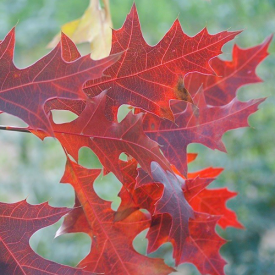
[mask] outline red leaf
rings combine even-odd
[[[56,137],[69,154],[75,159],[78,160],[78,152],[80,148],[86,146],[95,152],[102,164],[106,169],[113,172],[117,177],[121,179],[121,174],[119,164],[119,158],[120,154],[125,152],[135,158],[144,169],[150,173],[150,165],[152,161],[157,161],[163,167],[168,170],[170,169],[168,162],[163,156],[160,151],[157,143],[151,140],[143,133],[142,126],[142,114],[134,115],[130,112],[122,122],[118,123],[107,120],[104,114],[105,103],[107,94],[103,91],[100,95],[88,101],[85,109],[77,119],[69,123],[59,124],[51,123]]]
[[[195,197],[204,189],[215,179],[213,178],[203,178],[197,177],[193,179],[189,179],[185,180],[185,183],[182,189],[185,194],[184,194],[186,199],[188,202],[193,198]]]
[[[95,61],[91,60],[89,55],[79,58],[73,62],[67,62],[61,57],[62,51],[59,43],[54,50],[37,62],[29,67],[24,69],[20,69],[16,68],[13,62],[14,45],[15,43],[14,28],[0,44],[0,65],[1,69],[0,82],[0,110],[16,116],[25,121],[29,126],[35,130],[40,129],[52,135],[52,130],[47,116],[44,109],[45,102],[54,98],[59,98],[80,99],[85,97],[82,91],[82,87],[87,80],[100,77],[105,69],[116,62],[121,55],[113,55],[101,60]],[[63,38],[62,43],[66,40],[69,38]]]
[[[200,143],[212,149],[226,150],[222,141],[223,134],[232,129],[246,126],[249,115],[255,112],[263,99],[241,102],[236,99],[236,90],[243,85],[260,81],[255,71],[257,66],[266,56],[271,37],[261,45],[244,50],[234,46],[232,61],[223,61],[215,57],[220,53],[223,45],[236,36],[238,32],[222,32],[212,36],[205,29],[192,38],[184,34],[177,20],[161,41],[155,46],[149,46],[143,38],[136,9],[134,5],[122,28],[113,32],[112,55],[104,60],[94,61],[87,56],[81,57],[73,42],[63,35],[60,44],[52,52],[30,67],[20,70],[13,63],[14,31],[10,32],[0,46],[1,89],[0,112],[4,111],[17,116],[29,124],[30,131],[43,138],[49,135],[56,136],[67,153],[77,160],[80,147],[88,147],[95,152],[103,166],[103,173],[113,172],[124,185],[119,194],[122,201],[117,212],[112,211],[110,203],[99,198],[93,188],[94,181],[100,173],[100,169],[86,169],[68,159],[62,182],[71,182],[76,192],[75,210],[68,213],[57,235],[73,232],[85,232],[92,238],[91,253],[78,265],[88,271],[106,274],[137,274],[169,274],[173,269],[165,265],[163,260],[149,258],[139,254],[133,249],[132,241],[144,229],[149,228],[147,236],[149,243],[147,251],[152,252],[166,242],[171,242],[174,248],[173,255],[177,265],[186,262],[194,263],[202,274],[223,275],[225,262],[220,256],[219,251],[224,242],[215,232],[216,223],[224,228],[228,226],[241,227],[234,212],[226,207],[226,201],[237,194],[226,189],[205,189],[223,169],[209,168],[196,172],[187,173],[187,164],[196,158],[196,154],[187,154],[186,149],[189,143]],[[23,274],[45,273],[58,274],[85,274],[82,270],[63,266],[43,259],[34,253],[28,245],[28,240],[35,231],[54,222],[70,210],[53,208],[46,205],[30,206],[25,202],[11,205],[0,204],[0,263],[0,272],[17,273],[21,269]],[[69,123],[55,124],[48,112],[54,109],[70,110],[78,115],[77,119]],[[134,106],[136,115],[130,112],[120,124],[116,120],[117,110],[123,103]],[[128,161],[124,162],[119,159],[121,153],[126,153]],[[147,209],[152,217],[141,212],[141,208]],[[32,270],[40,267],[41,272]],[[137,170],[138,164],[143,168]]]
[[[187,178],[182,186],[184,193],[184,198],[182,193],[181,197],[186,199],[191,205],[195,211],[205,212],[205,214],[196,212],[195,219],[190,218],[188,224],[189,232],[186,236],[183,229],[181,232],[186,239],[182,247],[182,251],[178,252],[178,261],[176,257],[176,264],[187,262],[194,263],[203,274],[224,274],[223,269],[225,262],[219,255],[220,248],[225,242],[215,233],[215,226],[218,221],[221,226],[225,224],[241,228],[241,224],[237,222],[235,213],[225,207],[226,200],[222,200],[223,189],[217,190],[215,193],[218,198],[213,197],[213,208],[200,207],[203,203],[197,206],[195,202],[201,202],[205,197],[203,194],[204,190],[222,170],[221,168],[208,168],[197,172],[189,173]],[[158,187],[158,184],[143,185],[151,181],[141,170],[139,177],[143,177],[137,181],[144,184],[137,184],[135,179],[137,175],[136,168],[136,163],[132,161],[122,163],[124,177],[123,186],[120,195],[122,201],[117,214],[120,217],[128,216],[127,207],[133,212],[139,208],[146,208],[152,215],[152,221],[147,236],[149,241],[147,251],[149,253],[153,252],[166,242],[171,241],[171,226],[177,212],[177,207],[174,205],[176,200],[172,197],[168,200],[163,199],[164,195],[160,198],[160,194],[154,194],[153,189],[149,191],[141,188],[152,186]],[[162,214],[155,210],[161,198],[166,202],[165,208],[161,210]],[[174,207],[174,213],[169,212],[169,207]],[[212,198],[206,201],[211,206]],[[170,190],[165,184],[164,187]],[[219,216],[208,215],[214,214]],[[229,195],[234,193],[226,193]],[[162,182],[166,181],[162,179]]]
[[[164,120],[150,114],[147,114],[143,122],[143,127],[147,136],[159,143],[166,158],[184,175],[185,175],[187,171],[186,149],[189,143],[200,143],[212,149],[218,149],[226,152],[222,139],[224,133],[232,129],[248,126],[247,120],[250,115],[257,111],[258,106],[264,99],[253,100],[246,102],[239,102],[236,98],[226,105],[222,107],[217,107],[206,105],[203,92],[201,91],[194,97],[194,101],[198,106],[194,109],[193,105],[189,104],[185,110],[175,115],[175,123],[167,120]]]
[[[164,171],[156,162],[152,162],[151,166],[152,168],[152,172],[153,180],[142,170],[139,171],[139,176],[137,180],[136,188],[155,182],[155,184],[160,184],[164,185],[162,197],[156,202],[154,212],[151,214],[154,216],[160,214],[169,214],[171,217],[171,226],[169,231],[168,240],[172,242],[174,249],[173,256],[175,259],[177,265],[184,246],[185,238],[189,235],[188,226],[189,219],[193,217],[193,211],[188,203],[185,198],[182,189],[181,184],[176,176],[169,171]]]
[[[227,42],[233,39],[239,32],[229,32],[225,31],[215,35],[210,35],[205,28],[194,37],[190,37],[183,33],[178,19],[160,42],[155,46],[149,46],[144,39],[141,30],[137,12],[134,5],[123,26],[120,30],[113,31],[113,40],[111,54],[125,51],[120,61],[115,64],[105,71],[105,76],[96,80],[89,81],[84,90],[90,97],[96,96],[104,90],[108,90],[108,98],[112,99],[107,102],[106,111],[111,117],[114,109],[112,106],[119,106],[123,104],[127,104],[144,109],[157,115],[173,120],[173,115],[169,106],[170,99],[179,99],[192,102],[189,94],[183,85],[183,78],[187,73],[196,71],[203,73],[212,74],[212,70],[208,63],[210,59],[220,54],[222,46]]]
[[[210,167],[199,171],[193,172],[189,172],[188,175],[188,179],[193,179],[197,177],[204,178],[215,178],[225,169],[221,168],[216,168]]]
[[[195,220],[190,220],[189,225],[190,235],[187,239],[183,247],[183,251],[181,256],[180,263],[190,262],[194,264],[202,274],[220,275],[224,275],[224,265],[227,263],[221,257],[219,253],[220,248],[226,241],[220,237],[216,234],[215,227],[219,217],[201,213],[195,213]]]
[[[221,217],[218,222],[221,227],[225,229],[226,227],[230,226],[242,229],[243,227],[238,221],[235,212],[227,208],[226,204],[229,199],[235,197],[238,193],[230,191],[225,188],[215,189],[204,189],[224,170],[221,168],[209,168],[193,173],[189,173],[186,182],[184,190],[185,196],[187,200],[195,211],[207,213],[213,215],[217,215]]]
[[[133,249],[132,244],[133,239],[142,231],[150,225],[150,221],[143,212],[137,211],[124,220],[116,223],[113,222],[114,212],[111,208],[111,203],[104,201],[97,196],[93,188],[93,182],[99,174],[101,170],[97,169],[87,169],[76,164],[68,159],[64,176],[61,181],[63,183],[68,182],[72,184],[76,191],[79,200],[83,208],[82,214],[79,209],[74,209],[78,214],[72,212],[68,214],[65,220],[65,224],[60,231],[62,233],[77,232],[86,232],[92,239],[92,245],[90,254],[78,265],[85,269],[93,272],[113,275],[118,274],[145,275],[149,274],[156,275],[168,274],[174,270],[165,265],[163,260],[159,259],[152,259],[139,254]],[[80,218],[81,215],[86,215],[86,222],[83,216]]]
[[[124,219],[134,212],[140,209],[146,209],[152,214],[154,213],[157,200],[159,200],[163,193],[163,185],[153,183],[144,185],[136,189],[136,179],[138,175],[137,166],[137,162],[133,159],[126,162],[120,160],[120,165],[123,178],[123,185],[119,194],[120,199],[121,197],[121,203],[115,215],[115,221],[119,221]]]
[[[226,202],[237,195],[237,193],[230,191],[225,188],[221,188],[219,189],[205,189],[188,201],[194,210],[200,212],[208,213],[213,215],[217,215],[222,216],[217,223],[224,229],[230,226],[242,229],[244,227],[238,221],[235,212],[231,210],[226,207]]]
[[[41,228],[46,227],[56,222],[64,215],[68,213],[71,209],[63,208],[54,208],[45,203],[38,205],[30,205],[25,200],[20,202],[10,204],[0,203],[0,273],[3,274],[30,275],[39,274],[54,274],[58,275],[63,274],[73,275],[88,274],[92,274],[89,272],[85,272],[80,269],[64,266],[42,258],[33,251],[29,245],[29,240],[32,235]]]
[[[134,160],[130,160],[126,162],[121,161],[120,163],[123,176],[123,185],[119,194],[120,199],[121,197],[121,203],[115,215],[115,221],[119,221],[125,219],[134,212],[140,209],[144,209],[148,210],[151,214],[151,221],[150,228],[146,236],[149,241],[148,244],[147,253],[150,253],[156,250],[163,244],[169,241],[169,236],[172,223],[172,218],[170,214],[155,214],[155,206],[163,194],[164,184],[154,183],[152,179],[146,176],[143,171],[139,171],[140,175],[144,174],[143,184],[139,187],[137,186],[136,179],[138,175],[137,166],[137,162]],[[170,205],[171,201],[168,202]],[[192,157],[195,155],[191,155]]]
[[[218,224],[224,229],[229,226],[230,226],[242,229],[243,225],[238,222],[235,212],[227,208],[226,204],[229,199],[235,197],[238,193],[230,191],[225,188],[213,189],[204,189],[224,170],[221,168],[208,168],[206,169],[192,173],[188,173],[188,180],[185,181],[184,192],[185,196],[187,200],[195,211],[207,213],[213,215],[221,216],[218,222]]]
[[[47,114],[50,110],[68,110],[78,115],[85,109],[86,104],[85,100],[76,100],[68,99],[56,98],[46,102],[45,107],[45,108]],[[62,34],[61,39],[61,48],[62,58],[67,62],[71,62],[76,60],[81,57],[81,56],[76,46],[67,36]]]
[[[126,162],[120,160],[120,165],[123,178],[121,191],[119,192],[119,196],[121,199],[121,203],[115,215],[115,221],[121,220],[125,218],[135,211],[141,208],[146,209],[152,214],[154,213],[155,209],[155,203],[159,200],[163,193],[163,185],[161,184],[150,183],[139,187],[136,186],[136,179],[138,176],[137,165],[139,164],[133,159]],[[192,162],[197,156],[197,154],[190,153],[192,154],[187,154],[188,162]]]
[[[204,90],[206,101],[209,105],[220,106],[229,103],[236,95],[237,90],[242,86],[252,83],[257,83],[263,81],[256,75],[256,68],[268,55],[267,49],[272,39],[271,35],[261,45],[246,49],[242,49],[235,45],[233,49],[233,57],[232,61],[224,61],[218,58],[215,58],[210,61],[211,66],[216,73],[216,76],[212,75],[204,75],[196,73],[193,73],[186,76],[185,83],[187,89],[191,95],[194,95],[202,84]]]
[[[155,251],[162,245],[167,242],[169,242],[169,236],[172,222],[172,218],[170,214],[163,213],[165,214],[158,214],[153,216],[152,219],[149,231],[148,232],[146,237],[148,240],[147,254]],[[179,264],[179,258],[178,260],[177,265]]]
[[[75,203],[74,208],[70,213],[66,215],[61,226],[56,233],[56,237],[60,236],[67,233],[77,233],[81,232],[84,233],[88,233],[92,229],[91,228],[84,213],[82,206],[80,202],[77,197],[77,195],[75,192]]]

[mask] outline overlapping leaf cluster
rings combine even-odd
[[[220,174],[222,168],[209,168],[193,173],[188,172],[187,165],[196,158],[196,154],[187,154],[187,146],[191,143],[200,143],[210,148],[226,151],[221,138],[226,131],[247,126],[248,116],[255,112],[263,99],[240,102],[236,97],[236,91],[243,85],[260,81],[255,72],[257,66],[267,55],[267,49],[271,38],[267,38],[261,45],[245,50],[234,45],[232,61],[224,61],[218,58],[223,45],[234,38],[239,32],[222,32],[211,36],[205,29],[193,37],[189,37],[182,30],[177,20],[161,41],[156,46],[149,46],[143,38],[135,5],[133,7],[122,28],[113,32],[111,53],[108,57],[95,61],[88,56],[81,57],[72,41],[63,34],[60,42],[53,51],[33,65],[22,70],[15,67],[13,60],[14,42],[14,29],[9,33],[0,45],[0,111],[17,116],[29,125],[28,130],[42,139],[48,135],[57,138],[64,149],[68,161],[61,183],[70,183],[75,189],[75,206],[72,210],[51,207],[46,204],[31,206],[25,201],[12,204],[0,203],[0,271],[4,274],[169,274],[174,270],[161,259],[154,259],[137,253],[133,247],[132,241],[142,230],[147,229],[148,253],[155,251],[164,243],[171,242],[176,265],[187,262],[194,264],[202,274],[223,275],[225,262],[220,255],[219,251],[225,240],[218,236],[215,230],[217,224],[224,228],[230,226],[242,228],[234,212],[226,207],[226,201],[237,194],[226,189],[209,189],[208,185]],[[86,232],[92,239],[91,251],[79,264],[77,268],[66,267],[43,259],[32,251],[28,244],[29,239],[36,230],[55,222],[64,215],[66,215],[62,226],[56,235],[74,232]],[[119,195],[121,203],[117,211],[112,211],[110,203],[99,198],[92,185],[100,173],[113,172],[123,185]],[[98,157],[104,169],[87,169],[78,164],[78,152],[81,147],[89,147]],[[74,122],[55,124],[50,113],[52,109],[69,110],[78,115]],[[116,121],[118,109],[123,103],[133,107],[121,122]],[[127,154],[127,161],[119,160],[122,153]],[[141,209],[147,209],[146,215]]]

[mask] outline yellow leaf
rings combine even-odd
[[[112,29],[111,31],[112,24],[111,17],[110,13],[109,0],[103,0],[104,8],[101,7],[99,0],[90,0],[89,6],[81,18],[70,22],[62,26],[61,30],[74,41],[74,43],[78,44],[86,42],[89,42],[91,46],[91,57],[94,59],[99,59],[108,56],[110,52],[111,47]],[[54,39],[49,43],[48,47],[53,47],[59,42],[60,38],[60,33],[54,37]]]

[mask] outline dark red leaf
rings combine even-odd
[[[208,168],[197,172],[188,173],[188,179],[184,180],[182,187],[182,198],[186,198],[195,211],[205,212],[205,214],[197,212],[195,214],[195,219],[188,219],[189,234],[183,235],[186,239],[181,251],[179,254],[179,259],[176,258],[176,264],[187,262],[194,263],[203,274],[224,274],[223,269],[225,262],[219,255],[220,248],[225,242],[216,234],[215,229],[216,222],[223,227],[230,226],[241,228],[241,224],[237,221],[235,213],[225,207],[226,200],[235,193],[224,193],[223,189],[218,189],[211,193],[214,190],[204,190],[221,172],[222,168]],[[149,192],[141,188],[152,186],[158,187],[158,183],[146,185],[151,180],[146,174],[141,171],[138,179],[138,183],[136,186],[136,179],[137,174],[136,167],[136,163],[132,161],[122,163],[124,179],[124,185],[120,193],[122,201],[118,211],[117,215],[124,218],[128,216],[127,205],[132,212],[137,210],[139,206],[148,210],[152,215],[152,221],[147,236],[149,241],[147,251],[149,253],[153,252],[166,242],[171,241],[171,226],[177,212],[177,208],[175,205],[175,199],[168,200],[163,199],[167,204],[164,209],[161,209],[162,215],[156,209],[160,199],[160,194],[155,195],[152,188]],[[174,214],[169,213],[169,206],[174,207]],[[209,192],[209,199],[204,194],[205,191]],[[171,191],[167,184],[163,186]],[[205,199],[208,207],[203,204]],[[213,205],[211,204],[212,200],[211,194],[213,195]],[[160,181],[164,182],[166,180],[162,179]],[[178,221],[177,225],[181,224]]]
[[[133,212],[141,208],[146,209],[152,214],[154,213],[155,209],[155,205],[162,195],[164,186],[161,184],[150,183],[139,187],[136,186],[136,179],[138,176],[137,165],[139,164],[133,159],[126,162],[120,160],[120,165],[123,178],[121,191],[119,192],[119,196],[121,199],[121,203],[115,215],[115,220],[121,220],[125,218]],[[187,154],[188,162],[194,161],[198,154],[191,153]]]
[[[119,194],[120,199],[121,197],[121,203],[118,209],[115,214],[115,221],[123,220],[127,217],[132,213],[140,209],[147,209],[152,215],[155,210],[155,203],[159,200],[163,193],[163,185],[161,184],[149,183],[140,187],[136,187],[136,179],[138,175],[137,166],[137,162],[133,159],[126,162],[120,160],[120,165],[123,178],[123,185]]]
[[[139,174],[136,187],[140,187],[155,182],[156,185],[160,184],[164,185],[162,197],[156,202],[154,211],[151,215],[165,214],[169,214],[171,217],[171,226],[169,231],[168,240],[172,243],[174,248],[173,255],[177,264],[179,263],[180,255],[181,255],[186,237],[189,235],[188,224],[190,218],[193,218],[193,211],[188,203],[185,198],[182,189],[182,184],[176,176],[169,171],[164,171],[156,162],[152,162],[151,166],[152,168],[152,175],[153,179],[147,174],[142,170],[139,170]]]
[[[226,241],[217,235],[215,228],[220,216],[214,216],[207,214],[199,213],[195,213],[195,219],[190,220],[189,224],[189,228],[190,234],[187,238],[183,247],[183,251],[181,255],[180,263],[193,263],[203,275],[209,274],[214,275],[224,275],[224,266],[226,263],[226,261],[222,259],[219,253],[220,248]]]
[[[64,215],[68,213],[71,209],[63,208],[54,208],[45,203],[38,205],[30,205],[25,200],[20,202],[10,204],[0,203],[0,274],[33,275],[52,274],[61,275],[59,274],[78,275],[92,274],[89,272],[85,272],[80,269],[70,267],[55,263],[51,261],[44,259],[35,253],[31,248],[29,244],[29,239],[35,232],[56,222]]]
[[[56,98],[46,102],[45,107],[46,113],[47,113],[51,110],[67,110],[72,112],[78,115],[84,110],[86,105],[86,101],[84,100],[76,100],[68,99]],[[61,48],[62,58],[67,62],[71,62],[76,60],[81,57],[81,56],[76,46],[66,35],[62,35],[61,38]]]
[[[52,135],[52,130],[44,108],[46,101],[55,98],[59,98],[78,99],[85,98],[82,88],[84,84],[87,80],[100,77],[105,69],[116,62],[120,56],[119,54],[110,56],[104,59],[96,61],[91,60],[89,55],[79,58],[73,62],[66,62],[62,57],[61,45],[59,44],[47,55],[34,64],[24,69],[18,69],[13,62],[14,47],[15,41],[14,28],[10,32],[0,44],[0,65],[1,69],[0,78],[0,110],[16,116],[25,121],[29,126],[35,130],[40,129]],[[61,40],[63,44],[65,39]]]
[[[119,123],[110,121],[105,117],[104,113],[106,97],[106,92],[103,92],[93,99],[89,100],[84,110],[78,118],[70,123],[58,124],[52,123],[53,130],[56,137],[69,154],[76,160],[78,159],[78,152],[81,147],[88,147],[95,152],[102,164],[107,170],[111,171],[121,180],[121,173],[119,165],[119,157],[121,153],[126,153],[135,158],[144,169],[150,173],[150,165],[152,161],[156,161],[164,168],[170,170],[169,164],[160,151],[157,143],[149,139],[144,133],[142,129],[142,114],[135,115],[130,112],[123,121]]]
[[[238,128],[248,126],[247,120],[250,115],[257,111],[258,106],[264,99],[253,100],[246,102],[239,102],[236,98],[226,105],[222,107],[216,107],[207,105],[205,101],[203,92],[201,91],[193,98],[196,106],[189,104],[185,110],[175,115],[175,123],[167,120],[161,119],[151,114],[147,114],[143,122],[143,127],[147,136],[159,143],[166,158],[184,175],[187,173],[187,160],[186,149],[189,143],[200,143],[212,149],[218,149],[222,151],[226,151],[222,139],[223,134],[227,131]]]

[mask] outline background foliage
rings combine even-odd
[[[242,231],[234,229],[223,231],[218,228],[223,237],[231,241],[222,248],[222,253],[230,263],[226,268],[227,275],[269,275],[274,272],[275,264],[275,205],[274,190],[275,180],[274,141],[275,101],[274,94],[275,42],[270,47],[270,56],[259,66],[258,73],[266,82],[241,88],[238,94],[240,99],[268,96],[269,97],[256,114],[250,117],[249,122],[252,127],[227,133],[223,138],[229,154],[214,151],[197,144],[189,146],[189,152],[199,152],[199,157],[190,168],[192,170],[208,166],[220,166],[226,169],[212,186],[224,186],[239,192],[238,198],[231,200],[228,206],[235,210],[246,229]],[[192,36],[206,25],[211,34],[226,29],[236,30],[245,29],[235,41],[242,47],[249,47],[261,43],[265,37],[275,30],[275,0],[213,0],[209,1],[199,0],[137,0],[136,3],[145,37],[149,43],[156,44],[171,26],[176,17],[178,16],[186,33]],[[0,202],[15,202],[27,197],[29,203],[39,203],[49,200],[52,206],[73,206],[73,190],[71,186],[58,184],[65,164],[65,158],[57,141],[48,138],[43,143],[34,136],[27,134],[0,132]],[[20,67],[28,66],[48,51],[45,47],[64,23],[79,18],[88,6],[88,0],[77,1],[73,0],[0,0],[0,40],[15,25],[17,25],[16,64]],[[74,265],[89,252],[90,238],[82,234],[73,234],[53,239],[55,232],[59,225],[55,225],[37,232],[31,239],[31,245],[39,253],[45,257],[65,264]],[[102,198],[114,201],[114,209],[120,201],[114,196],[121,186],[113,176],[109,175],[96,182],[97,190]],[[120,28],[132,4],[133,0],[110,0],[114,28]],[[90,167],[101,166],[89,150],[81,149],[81,164]],[[24,123],[7,115],[0,115],[0,124],[24,125]],[[171,246],[165,245],[157,253],[164,256],[167,262],[171,262]],[[139,251],[143,251],[147,241],[141,239],[136,246]],[[229,60],[231,56],[231,44],[224,51],[223,57]],[[195,268],[190,267],[181,274],[197,274]],[[89,48],[84,45],[80,48],[84,52]]]

